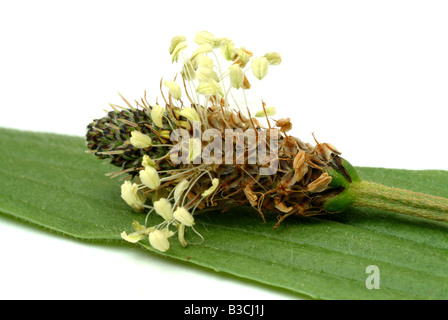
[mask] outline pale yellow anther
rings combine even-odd
[[[186,40],[185,36],[179,35],[181,36],[176,36],[172,38],[171,43],[169,48],[169,52],[171,55],[179,44],[180,43],[185,42]]]
[[[269,61],[267,62],[271,65],[279,65],[282,61],[282,59],[280,53],[276,52],[268,52],[270,53],[267,53],[263,56]]]
[[[185,226],[184,224],[180,224],[178,227],[178,239],[180,243],[183,247],[186,247],[187,245],[187,243],[185,239]]]
[[[200,46],[199,46],[192,54],[191,58],[194,59],[199,55],[201,55],[212,52],[213,49],[211,45],[207,44],[205,44]]]
[[[250,61],[252,54],[253,53],[249,54],[246,52],[244,47],[236,49],[235,50],[235,54],[238,55],[238,59],[237,60],[238,64],[242,67],[246,66],[249,61]]]
[[[182,224],[183,224],[188,227],[190,227],[194,225],[194,217],[183,207],[179,207],[174,211],[173,215],[174,219],[175,219]]]
[[[147,228],[138,222],[134,220],[133,222],[132,220],[132,225],[135,231],[136,232],[134,232],[128,235],[124,230],[121,234],[121,238],[128,242],[135,243],[139,242],[141,240],[151,232],[155,230],[155,228],[153,227]]]
[[[155,161],[148,156],[149,155],[144,155],[142,159],[142,166],[144,167],[151,166],[149,167],[154,167],[155,165]]]
[[[174,198],[176,203],[179,202],[180,198],[185,190],[186,190],[189,184],[188,180],[185,179],[178,183],[174,189]]]
[[[200,120],[199,114],[197,112],[195,108],[189,107],[185,107],[181,110],[180,115],[181,116],[182,116],[193,122],[199,122]]]
[[[169,140],[171,135],[171,131],[169,130],[160,130],[159,132],[158,130],[158,135],[162,138]]]
[[[136,233],[132,233],[128,235],[127,235],[125,231],[124,230],[121,234],[121,238],[126,241],[132,243],[136,243],[143,239],[145,236],[141,234]]]
[[[205,55],[198,55],[197,57],[196,55],[195,61],[197,62],[198,66],[206,67],[210,69],[213,69],[214,65],[214,63],[213,59]]]
[[[238,64],[234,64],[230,66],[229,71],[229,75],[231,86],[237,89],[238,89],[242,87],[244,83],[244,72]]]
[[[224,37],[219,37],[221,38],[215,38],[214,43],[214,48],[218,48],[225,44],[229,42],[232,42],[232,40],[228,38]]]
[[[157,104],[152,107],[151,114],[152,121],[160,128],[163,128],[163,115],[165,111],[165,109],[159,105]]]
[[[169,221],[173,220],[173,212],[171,204],[166,198],[161,198],[161,199],[155,202],[154,203],[154,208],[157,214],[161,216],[164,220]]]
[[[180,52],[188,47],[186,42],[182,42],[178,44],[174,51],[172,55],[172,62],[177,62],[179,57]]]
[[[193,163],[195,159],[201,156],[201,152],[202,152],[201,148],[201,144],[202,144],[200,139],[191,138],[189,142],[189,157],[190,163]]]
[[[172,62],[176,62],[178,61],[178,57],[181,51],[185,49],[187,47],[186,38],[183,36],[175,36],[177,37],[173,37],[169,50],[170,53],[172,57]]]
[[[199,82],[207,82],[211,80],[213,80],[217,82],[218,80],[219,79],[217,74],[213,69],[206,66],[199,65],[199,68],[196,74],[196,77]]]
[[[152,145],[152,141],[150,137],[148,135],[144,134],[139,131],[132,131],[131,133],[130,142],[133,146],[140,149],[144,149],[147,148]]]
[[[171,231],[165,228],[166,229],[159,230],[155,230],[149,234],[149,240],[150,244],[153,248],[158,250],[162,252],[166,252],[170,247],[170,244],[168,238],[175,234]]]
[[[198,65],[196,59],[192,59],[188,58],[190,59],[186,59],[183,65],[181,73],[184,79],[188,81],[194,80],[196,76],[196,72]]]
[[[266,57],[257,57],[252,60],[251,66],[253,73],[256,78],[260,80],[264,78],[268,72],[269,68],[269,63]]]
[[[221,49],[221,53],[224,59],[231,61],[235,56],[235,46],[232,40],[228,39],[224,39],[226,40],[221,41],[221,46],[220,44]]]
[[[216,37],[211,33],[207,31],[199,31],[196,35],[193,41],[199,45],[209,45],[213,46],[215,45]]]
[[[197,93],[207,96],[216,95],[224,96],[224,92],[222,88],[218,83],[218,82],[213,79],[208,80],[210,81],[199,83],[198,87],[197,88]]]
[[[165,229],[160,229],[161,232],[168,238],[172,237],[174,234],[175,233],[167,228],[163,228]]]
[[[149,166],[146,166],[144,170],[139,171],[139,176],[142,183],[150,189],[155,189],[159,187],[161,183],[160,180],[157,170],[153,167]]]
[[[275,107],[265,107],[265,110],[260,110],[255,113],[255,117],[260,118],[268,116],[268,117],[272,116],[276,114],[276,110]],[[265,111],[266,109],[266,113]]]
[[[121,196],[124,201],[136,211],[140,211],[144,209],[144,207],[145,197],[141,194],[140,194],[138,190],[138,185],[135,183],[131,183],[130,181],[126,181],[122,184],[121,189]]]
[[[176,82],[169,80],[167,80],[162,83],[169,89],[170,95],[171,93],[172,98],[177,100],[181,98],[182,95],[181,88]]]
[[[132,223],[133,228],[136,232],[146,230],[146,227],[142,225],[137,221],[133,220]]]
[[[219,184],[219,179],[215,178],[212,181],[212,186],[208,189],[202,193],[202,197],[207,197],[213,193],[217,188]]]

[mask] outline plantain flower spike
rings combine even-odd
[[[256,209],[264,219],[264,211],[276,211],[279,217],[277,225],[290,215],[309,216],[330,212],[341,212],[346,202],[342,203],[336,197],[344,197],[351,185],[360,181],[355,171],[333,146],[327,143],[317,143],[315,147],[285,133],[292,129],[291,119],[279,117],[274,124],[268,120],[269,129],[264,127],[260,118],[269,118],[276,114],[275,108],[263,105],[263,109],[252,114],[248,106],[255,100],[245,97],[251,87],[246,70],[251,69],[254,77],[260,80],[266,76],[270,67],[282,64],[282,56],[275,51],[254,57],[252,52],[241,46],[237,47],[230,38],[218,38],[208,31],[199,31],[194,39],[197,45],[187,58],[184,50],[187,46],[184,36],[173,37],[169,50],[172,61],[180,61],[181,82],[165,80],[161,84],[169,90],[168,100],[162,92],[165,105],[151,105],[144,99],[134,108],[126,101],[129,108],[121,110],[115,108],[104,117],[93,121],[89,126],[86,136],[88,148],[100,159],[108,158],[112,164],[121,169],[113,175],[128,174],[131,181],[126,181],[121,187],[121,198],[135,210],[141,212],[147,207],[163,218],[162,222],[149,228],[140,225],[133,223],[135,232],[129,234],[125,232],[121,233],[122,238],[130,242],[137,242],[148,237],[152,247],[165,253],[170,247],[169,238],[176,233],[181,246],[187,246],[186,233],[190,230],[203,239],[194,228],[196,212],[214,206],[225,209],[237,205],[249,205]],[[207,156],[212,154],[218,161],[211,164],[201,160],[201,155]],[[182,141],[175,145],[171,138],[173,133],[182,136]],[[234,140],[227,146],[227,129],[233,132]],[[257,143],[245,146],[246,134],[248,139],[254,137]],[[213,137],[196,135],[203,129]],[[254,163],[250,163],[253,153],[257,156]],[[151,199],[152,206],[144,204],[147,199]],[[216,147],[225,144],[225,152]],[[243,140],[244,148],[240,148],[239,140]],[[187,98],[181,100],[183,92]],[[240,130],[245,135],[236,134]]]

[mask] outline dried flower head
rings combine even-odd
[[[292,124],[290,120],[290,118],[282,118],[280,119],[275,121],[275,126],[280,128],[280,132],[281,130],[284,134],[292,129]]]

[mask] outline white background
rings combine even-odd
[[[173,78],[178,67],[171,64],[168,49],[172,36],[183,34],[191,43],[196,31],[207,30],[219,37],[231,37],[238,46],[244,45],[257,56],[275,50],[282,54],[283,64],[270,68],[270,74],[254,89],[257,98],[278,109],[278,117],[290,117],[294,125],[293,134],[311,143],[313,131],[320,142],[332,142],[353,165],[414,169],[448,169],[446,139],[448,135],[446,125],[448,101],[448,2],[442,1],[196,1],[0,1],[0,126],[82,136],[89,121],[102,116],[109,102],[120,104],[119,92],[131,100],[140,98],[146,89],[150,103],[159,95],[159,78]],[[0,216],[0,298],[53,298],[222,299],[279,299],[296,298],[288,293],[269,290],[265,287],[174,262],[131,247],[119,248],[83,243],[42,231]]]

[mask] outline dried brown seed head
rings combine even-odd
[[[328,186],[332,180],[332,177],[327,174],[329,173],[324,172],[315,180],[309,184],[307,188],[309,192],[314,193],[318,193],[323,191],[327,189]]]
[[[295,178],[297,182],[301,181],[305,175],[308,171],[308,165],[306,161],[306,154],[304,151],[300,150],[299,151],[295,157],[293,163],[293,167],[295,170]]]
[[[275,120],[276,126],[280,128],[280,131],[285,132],[283,133],[290,131],[292,128],[292,123],[290,122],[290,118],[282,118],[276,121]]]
[[[291,207],[288,207],[284,202],[280,202],[280,200],[276,198],[275,197],[275,201],[276,203],[275,208],[284,213],[292,212],[291,211],[295,208]]]
[[[251,185],[246,185],[246,186],[244,189],[244,193],[245,195],[252,207],[257,207],[258,203],[258,201],[257,203],[258,198],[252,190],[250,186]]]

